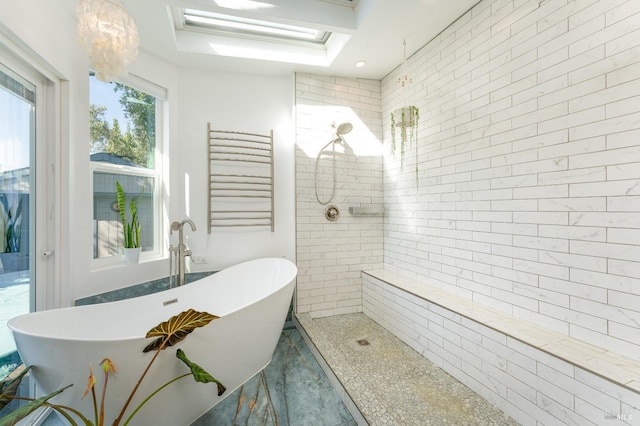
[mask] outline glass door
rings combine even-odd
[[[11,374],[13,370],[21,364],[11,333],[6,324],[8,320],[16,316],[35,310],[34,254],[35,228],[35,178],[36,86],[8,66],[3,64],[0,57],[0,380]],[[20,393],[28,392],[27,385]]]

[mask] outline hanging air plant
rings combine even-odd
[[[396,132],[399,127],[400,133],[399,149],[400,151],[400,161],[401,169],[404,165],[404,157],[407,146],[415,146],[415,159],[416,187],[418,187],[419,180],[418,175],[418,143],[419,117],[419,108],[416,106],[405,106],[391,113],[391,152],[394,158],[397,150],[397,136]],[[401,67],[401,77],[398,78],[397,85],[398,90],[404,94],[404,99],[406,103],[407,92],[412,85],[413,81],[408,72],[406,50],[406,40],[403,40],[403,61]]]
[[[419,108],[415,106],[408,106],[397,110],[391,113],[391,153],[395,156],[397,150],[397,131],[399,128],[400,134],[400,139],[399,144],[401,169],[404,165],[404,159],[406,148],[412,146],[415,148],[416,162],[416,185],[418,185],[418,146],[419,114]]]

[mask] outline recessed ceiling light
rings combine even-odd
[[[358,61],[355,64],[356,67],[361,68],[365,66],[366,65],[366,61],[362,60]]]

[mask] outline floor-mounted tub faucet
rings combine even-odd
[[[173,231],[179,231],[178,247],[171,245],[169,249],[172,262],[174,257],[177,257],[177,285],[181,286],[185,284],[185,270],[186,256],[191,256],[191,250],[187,249],[184,243],[183,229],[185,224],[189,224],[192,231],[196,230],[195,224],[191,219],[186,219],[181,222],[175,221],[171,223],[170,230],[170,234],[173,234]],[[170,277],[173,278],[175,274],[173,271],[172,265],[170,263]],[[170,280],[170,286],[172,283],[173,279]]]

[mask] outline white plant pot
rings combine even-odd
[[[137,247],[139,248],[124,248],[124,260],[126,264],[136,264],[139,262],[139,258],[141,251],[142,247]]]

